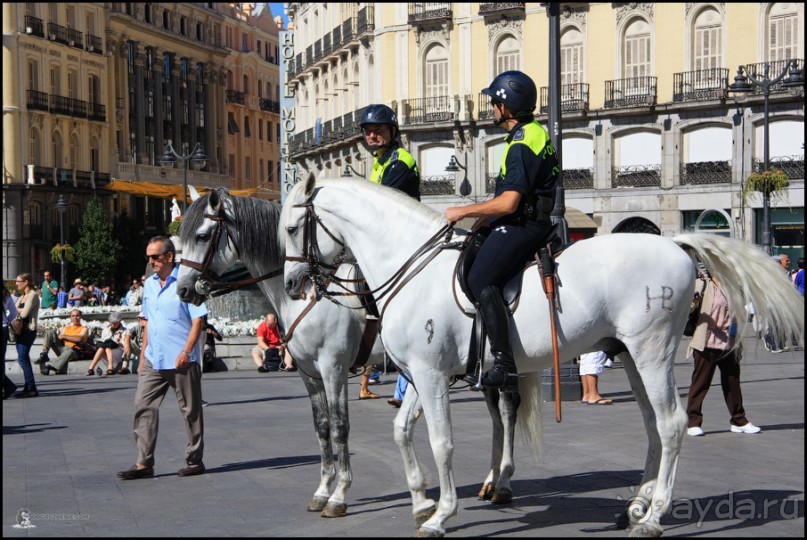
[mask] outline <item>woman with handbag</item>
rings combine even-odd
[[[16,336],[16,348],[18,356],[18,362],[23,372],[25,381],[23,390],[17,394],[17,397],[34,397],[39,396],[30,359],[30,351],[36,338],[36,331],[40,306],[40,299],[33,287],[33,279],[31,273],[22,273],[16,277],[16,286],[20,294],[15,306],[23,323],[20,331]]]
[[[3,285],[2,292],[3,315],[2,320],[2,356],[3,366],[5,366],[5,360],[10,331],[11,322],[17,318],[18,314],[14,301],[5,285]],[[17,391],[17,386],[4,372],[3,387],[3,400],[11,397]]]

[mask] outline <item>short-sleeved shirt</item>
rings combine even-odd
[[[176,283],[180,267],[176,266],[167,278],[165,286],[161,288],[159,277],[156,273],[145,281],[143,297],[143,313],[148,322],[148,342],[145,354],[155,370],[173,370],[178,355],[185,350],[185,345],[194,319],[206,316],[208,311],[204,303],[199,306],[183,302],[178,298]],[[190,360],[197,363],[201,362],[202,355],[203,335],[199,339],[190,352]]]
[[[79,287],[73,287],[69,292],[68,297],[72,296],[75,298],[72,300],[68,300],[68,303],[72,302],[72,306],[76,307],[80,307],[83,305],[83,301],[85,294],[84,289]]]
[[[66,308],[67,305],[68,293],[62,290],[57,293],[57,307],[60,308]]]
[[[44,308],[50,308],[57,304],[57,293],[51,292],[47,285],[49,284],[51,288],[58,292],[58,285],[57,281],[53,280],[49,282],[46,280],[44,280],[41,289],[41,306]]]
[[[82,325],[69,324],[62,329],[63,333],[67,336],[76,338],[80,336],[81,334],[88,327]],[[65,345],[69,346],[75,350],[80,351],[82,348],[82,344],[69,341],[65,341]]]
[[[393,142],[385,153],[380,157],[375,157],[373,165],[373,171],[370,180],[401,191],[420,201],[420,179],[418,167],[413,157],[396,142]]]
[[[271,329],[267,324],[265,320],[259,324],[257,331],[257,335],[263,337],[267,344],[271,347],[277,347],[281,345],[282,341],[277,327]]]

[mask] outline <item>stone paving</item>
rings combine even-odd
[[[186,439],[173,393],[163,403],[154,479],[120,482],[114,472],[130,467],[136,456],[131,428],[136,376],[86,377],[77,374],[43,377],[36,371],[41,397],[3,401],[3,537],[136,536],[407,537],[415,532],[400,456],[391,434],[395,410],[383,400],[358,400],[359,378],[349,380],[353,484],[348,495],[348,516],[329,520],[304,510],[319,482],[319,453],[306,392],[297,373],[259,374],[251,369],[204,374],[205,410],[205,475],[180,479],[175,473],[182,465]],[[563,423],[554,422],[552,403],[546,403],[544,456],[536,463],[517,436],[513,504],[496,506],[475,497],[489,467],[490,422],[482,396],[464,389],[453,390],[451,410],[455,443],[454,474],[459,496],[459,513],[447,522],[447,536],[580,537],[622,537],[627,533],[614,527],[614,520],[640,480],[648,441],[623,369],[610,369],[601,376],[600,390],[615,403],[610,406],[586,406],[576,402],[563,402]],[[804,537],[804,352],[771,354],[749,337],[743,367],[743,391],[748,418],[764,430],[758,435],[732,434],[717,375],[705,403],[704,437],[684,439],[671,513],[662,520],[666,536]],[[416,448],[432,479],[429,496],[438,497],[435,471],[424,420],[416,427]],[[676,362],[676,382],[685,403],[692,363],[683,357],[684,341]],[[372,389],[386,398],[394,392],[395,376],[387,375]],[[28,508],[35,528],[16,529],[18,511]]]

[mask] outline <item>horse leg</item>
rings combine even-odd
[[[426,497],[426,489],[428,485],[420,462],[417,457],[413,441],[414,428],[418,417],[417,413],[420,409],[419,395],[411,385],[406,392],[400,409],[393,422],[394,432],[394,439],[401,453],[407,481],[412,499],[413,509],[413,515],[418,528],[431,517],[437,509],[434,501]]]
[[[425,371],[420,378],[414,373],[414,383],[418,389],[426,418],[431,446],[440,481],[440,497],[436,512],[417,531],[417,537],[441,537],[445,535],[444,524],[449,517],[456,515],[458,503],[452,465],[453,449],[453,437],[451,424],[448,379],[444,374]]]
[[[330,436],[330,421],[324,387],[322,381],[310,378],[302,371],[301,376],[311,401],[314,425],[320,445],[321,455],[321,478],[319,486],[307,507],[307,511],[314,512],[321,512],[328,502],[330,494],[330,486],[334,479],[335,473]]]
[[[514,456],[514,441],[517,416],[517,410],[521,402],[520,394],[516,392],[496,392],[500,394],[499,402],[500,422],[502,426],[502,431],[500,439],[499,462],[499,477],[493,494],[490,501],[495,504],[510,504],[513,496],[510,481],[515,471]]]
[[[493,498],[495,489],[499,478],[502,459],[504,432],[501,413],[499,406],[499,400],[500,394],[497,390],[483,389],[486,405],[492,421],[492,440],[491,463],[489,472],[478,495],[478,499],[489,500]]]
[[[334,369],[322,369],[325,391],[328,400],[331,440],[337,454],[336,475],[336,484],[327,504],[320,514],[324,517],[344,517],[347,512],[347,492],[352,483],[352,473],[349,454],[348,439],[350,429],[348,409],[348,391],[346,381],[346,377],[342,376],[342,368],[334,365]]]
[[[668,343],[666,348],[651,345],[648,340],[631,349],[641,351],[635,359],[624,352],[621,358],[643,416],[649,440],[649,445],[644,474],[636,495],[631,501],[627,510],[631,536],[660,536],[662,532],[660,519],[672,506],[672,492],[680,450],[687,421],[687,417],[677,392],[673,374],[673,363],[677,342]],[[659,357],[664,358],[663,362],[658,361]]]

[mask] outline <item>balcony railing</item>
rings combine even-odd
[[[103,55],[103,46],[102,39],[99,37],[91,34],[87,34],[87,49],[88,51],[96,54]]]
[[[346,45],[352,41],[357,37],[357,17],[352,17],[345,20],[342,24],[341,31],[342,29],[342,45]]]
[[[321,59],[323,55],[322,50],[322,41],[323,40],[319,39],[314,42],[313,62],[317,62]]]
[[[454,195],[455,193],[455,185],[456,179],[454,174],[450,174],[446,175],[440,175],[428,176],[421,178],[420,187],[421,196]]]
[[[403,124],[410,125],[454,120],[457,116],[453,103],[453,98],[450,96],[434,96],[436,97],[421,98],[402,101],[403,109]]]
[[[586,168],[584,169],[564,169],[562,173],[563,183],[564,189],[593,189],[594,185],[593,180],[593,168]]]
[[[68,45],[75,48],[84,49],[83,36],[82,32],[76,30],[68,27],[67,31]]]
[[[306,47],[305,54],[305,64],[306,66],[310,66],[314,61],[314,54],[313,45],[308,45],[310,46]]]
[[[261,110],[262,110],[279,114],[280,110],[280,106],[278,102],[264,98],[260,98],[260,106]]]
[[[239,91],[235,90],[226,90],[226,103],[234,103],[243,105],[245,101],[244,98],[244,92]]]
[[[439,23],[452,20],[452,14],[451,3],[408,3],[408,23],[414,25],[430,23]]]
[[[333,51],[332,38],[332,34],[328,32],[322,39],[322,53],[323,57],[327,56]]]
[[[634,165],[630,166],[613,167],[612,171],[612,179],[611,188],[626,187],[660,187],[661,169],[661,165]]]
[[[33,174],[36,183],[41,184],[51,184],[53,181],[53,167],[48,167],[35,165]]]
[[[49,111],[52,113],[68,115],[71,115],[70,98],[62,96],[54,95],[50,95],[50,104]]]
[[[374,7],[370,6],[366,6],[358,11],[357,24],[357,34],[360,36],[367,32],[373,32],[375,27],[374,20]]]
[[[804,155],[795,155],[791,156],[774,156],[769,158],[769,165],[772,170],[774,168],[779,169],[783,172],[792,180],[805,178],[805,170]],[[758,159],[754,159],[753,164],[753,168],[754,172],[764,172],[763,160]]]
[[[102,121],[106,121],[105,109],[105,105],[97,103],[88,103],[88,118],[91,120]]]
[[[730,183],[732,176],[732,169],[730,161],[707,161],[703,162],[682,163],[680,171],[680,185],[703,185],[725,183]]]
[[[519,2],[504,2],[500,3],[480,3],[478,14],[483,16],[490,15],[513,14],[524,14],[525,10],[525,3]]]
[[[726,97],[726,90],[728,83],[728,69],[722,68],[714,68],[694,71],[675,73],[673,81],[673,102],[700,101],[718,99],[722,99]]]
[[[82,100],[72,99],[74,98],[68,98],[69,101],[70,113],[71,116],[83,118],[87,118],[87,102]]]
[[[767,78],[772,79],[779,75],[785,68],[790,60],[780,60],[766,63],[746,64],[746,68],[748,72],[758,79],[766,78],[766,65],[768,69]],[[787,74],[782,81],[770,87],[770,93],[778,93],[787,91],[783,84],[787,78]],[[804,59],[795,59],[797,64],[797,68],[803,70],[804,68]],[[754,85],[753,92],[757,94],[762,94],[763,92],[761,87]]]
[[[476,117],[478,120],[493,119],[494,115],[490,96],[479,92],[477,101],[478,107]]]
[[[32,110],[49,111],[49,103],[48,94],[34,90],[27,90],[27,109]]]
[[[48,39],[64,44],[68,44],[67,30],[65,27],[58,25],[54,23],[48,23]]]
[[[43,20],[29,15],[25,15],[25,21],[26,33],[32,35],[40,37],[44,37],[44,25]]]
[[[341,25],[334,28],[331,33],[332,37],[332,49],[335,53],[342,45],[342,34],[341,29],[342,31]]]
[[[561,85],[561,108],[562,112],[579,112],[588,110],[589,104],[589,84],[585,83],[574,83]],[[547,114],[549,103],[549,87],[541,87],[540,98],[540,114]]]
[[[630,107],[655,106],[657,98],[656,94],[657,82],[657,78],[653,76],[646,76],[606,81],[605,82],[605,98],[604,107],[608,109],[625,108]]]

